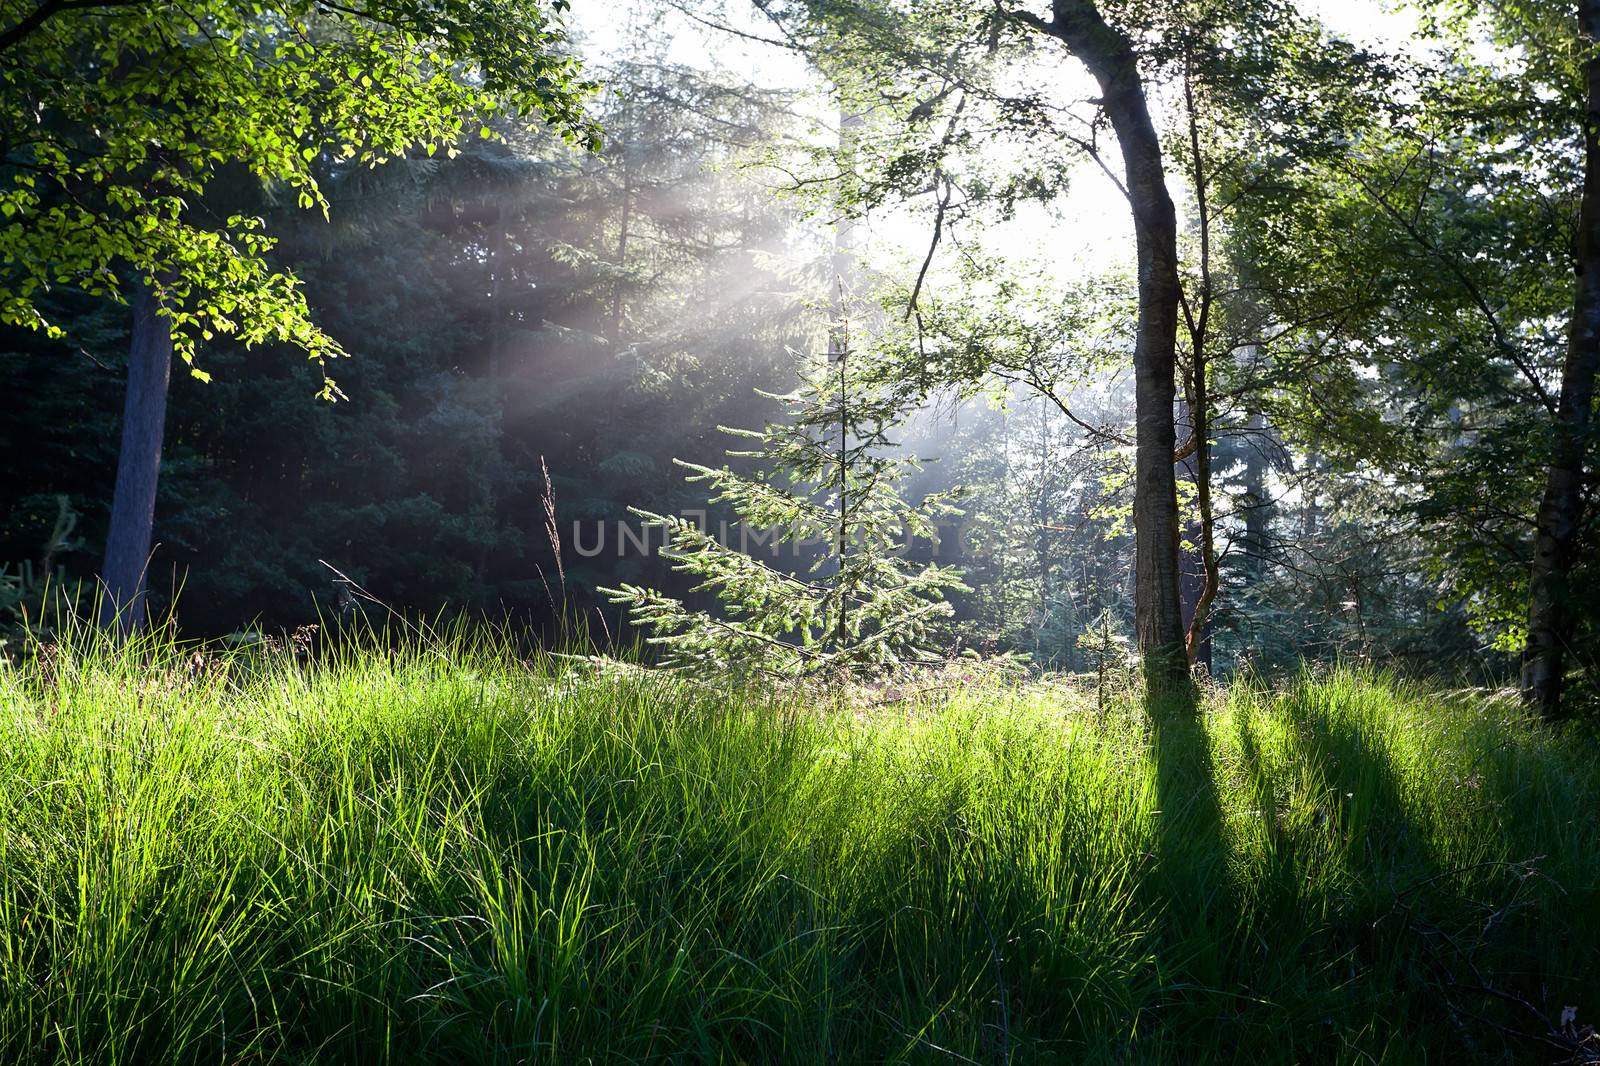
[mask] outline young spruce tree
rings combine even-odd
[[[804,373],[802,386],[788,395],[764,394],[784,404],[789,416],[758,431],[722,429],[760,444],[748,450],[729,450],[730,457],[761,459],[761,471],[750,475],[683,462],[690,482],[706,482],[712,503],[730,506],[745,529],[770,532],[771,562],[726,544],[694,521],[636,509],[632,512],[667,532],[664,552],[676,569],[701,579],[694,591],[713,591],[723,606],[719,613],[691,609],[678,599],[632,585],[600,590],[629,609],[631,618],[665,654],[666,666],[780,678],[867,676],[934,658],[953,610],[945,593],[965,588],[956,569],[906,559],[905,547],[912,538],[935,539],[937,518],[957,512],[946,493],[912,504],[901,497],[896,484],[919,464],[898,452],[888,434],[906,415],[902,403],[854,374],[841,326],[830,341],[830,354]],[[795,566],[781,567],[786,546]]]

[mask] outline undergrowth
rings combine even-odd
[[[308,665],[291,657],[196,661],[169,644],[70,647],[0,672],[0,1060],[11,1063],[280,1062],[1352,1062],[1557,1061],[1582,1055],[1582,1025],[1600,1012],[1600,775],[1590,746],[1546,731],[1505,700],[1436,693],[1358,671],[1311,676],[1275,690],[1245,685],[1207,695],[1197,716],[1122,700],[1103,710],[1065,686],[988,682],[872,703],[822,707],[635,670],[603,672],[552,657],[529,663],[490,639],[342,654]]]

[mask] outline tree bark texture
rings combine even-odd
[[[1584,482],[1588,469],[1596,373],[1600,363],[1600,56],[1593,51],[1600,36],[1600,0],[1580,0],[1579,11],[1580,46],[1591,51],[1583,66],[1586,93],[1584,127],[1584,180],[1575,253],[1576,292],[1553,432],[1551,459],[1536,519],[1522,678],[1523,696],[1549,719],[1563,718],[1562,690],[1568,648],[1575,631],[1577,612],[1572,600],[1571,577],[1584,516]]]
[[[1125,184],[1135,227],[1139,307],[1134,356],[1136,401],[1135,495],[1134,499],[1136,632],[1147,685],[1152,691],[1172,691],[1188,684],[1185,630],[1179,594],[1179,519],[1173,458],[1176,344],[1180,298],[1175,208],[1166,184],[1159,138],[1151,119],[1136,56],[1128,37],[1106,23],[1092,0],[1054,0],[1051,20],[1029,23],[1057,38],[1086,65],[1101,89],[1103,106],[1116,135],[1124,163]]]
[[[121,439],[110,520],[101,575],[104,588],[101,610],[101,625],[124,637],[135,634],[145,623],[145,593],[162,448],[173,345],[169,319],[159,313],[158,299],[148,286],[140,285],[133,296],[133,321]]]

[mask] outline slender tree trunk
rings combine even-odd
[[[169,319],[159,313],[157,299],[147,286],[140,284],[133,297],[133,321],[121,439],[111,513],[101,577],[105,587],[101,610],[101,625],[125,637],[138,631],[144,623],[146,573],[151,550],[153,521],[161,457],[173,345]]]
[[[1178,572],[1179,521],[1174,466],[1175,353],[1180,295],[1176,247],[1176,214],[1166,183],[1159,140],[1149,112],[1135,53],[1129,39],[1106,23],[1091,0],[1054,0],[1050,21],[1020,16],[1030,25],[1061,40],[1088,68],[1101,88],[1103,106],[1115,132],[1124,162],[1126,191],[1132,211],[1136,239],[1139,309],[1134,355],[1136,405],[1135,494],[1134,500],[1136,632],[1148,688],[1153,691],[1181,690],[1188,678]]]
[[[1179,564],[1179,591],[1185,633],[1191,632],[1199,601],[1204,591],[1205,573],[1200,551],[1201,529],[1197,511],[1181,514]],[[1182,392],[1185,397],[1178,401],[1178,412],[1175,424],[1178,436],[1183,438],[1185,430],[1193,434],[1192,378],[1185,378]],[[1187,453],[1175,462],[1175,479],[1186,491],[1198,489],[1195,451],[1186,448]]]
[[[1211,217],[1209,211],[1208,184],[1189,58],[1186,54],[1183,84],[1191,155],[1192,175],[1200,242],[1200,286],[1191,300],[1182,303],[1191,341],[1190,377],[1186,384],[1185,406],[1193,445],[1186,464],[1196,490],[1196,520],[1191,534],[1194,545],[1192,568],[1198,572],[1191,580],[1197,586],[1191,598],[1185,595],[1185,646],[1189,666],[1203,666],[1209,674],[1212,665],[1211,608],[1220,588],[1220,573],[1215,546],[1215,512],[1213,501],[1209,383],[1209,331],[1213,298],[1211,268]]]
[[[1203,416],[1205,389],[1203,379],[1205,371],[1202,363],[1191,386],[1196,398],[1184,404],[1196,443],[1194,450],[1178,464],[1182,475],[1194,486],[1196,497],[1195,514],[1185,533],[1193,547],[1182,551],[1180,559],[1180,590],[1187,657],[1190,664],[1204,666],[1209,673],[1212,665],[1210,612],[1220,583],[1220,571],[1216,561],[1212,494],[1208,420]]]
[[[1576,292],[1545,488],[1536,517],[1527,632],[1522,677],[1523,696],[1551,720],[1564,716],[1561,697],[1567,650],[1576,625],[1569,583],[1584,513],[1583,484],[1587,467],[1596,374],[1600,364],[1600,58],[1591,51],[1600,35],[1600,0],[1582,0],[1579,4],[1580,44],[1591,52],[1583,67],[1586,89],[1584,182],[1575,252]]]
[[[1212,610],[1220,588],[1220,567],[1215,544],[1215,510],[1212,497],[1210,441],[1203,439],[1197,444],[1197,504],[1199,511],[1199,554],[1202,567],[1202,588],[1186,634],[1186,646],[1191,663],[1204,667],[1208,674],[1212,669]],[[1209,428],[1203,419],[1198,432],[1209,433]]]

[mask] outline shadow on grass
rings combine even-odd
[[[1253,809],[1258,817],[1262,835],[1263,863],[1259,876],[1264,880],[1255,894],[1256,918],[1279,924],[1293,921],[1305,879],[1299,867],[1302,858],[1295,834],[1286,830],[1279,818],[1287,800],[1264,761],[1257,739],[1252,704],[1246,699],[1240,703],[1234,713],[1235,737]]]
[[[1299,699],[1287,703],[1299,755],[1325,789],[1318,820],[1335,838],[1346,870],[1376,898],[1391,895],[1440,872],[1424,830],[1416,824],[1406,801],[1404,787],[1390,752],[1360,722]]]
[[[1155,778],[1157,810],[1154,833],[1154,866],[1144,884],[1153,911],[1159,915],[1162,988],[1157,1011],[1214,1018],[1218,1024],[1207,1034],[1194,1034],[1223,1054],[1236,1042],[1227,1020],[1237,1013],[1238,969],[1233,958],[1241,922],[1240,903],[1230,869],[1230,848],[1225,830],[1211,744],[1195,691],[1150,698],[1146,701]]]
[[[1463,1044],[1484,1060],[1530,1054],[1540,1043],[1538,1012],[1503,985],[1490,962],[1495,944],[1508,938],[1502,924],[1516,920],[1522,886],[1517,877],[1477,879],[1477,863],[1454,869],[1439,856],[1425,814],[1408,795],[1407,781],[1376,720],[1358,706],[1336,706],[1301,695],[1286,702],[1298,755],[1323,790],[1315,828],[1329,837],[1337,881],[1323,892],[1339,904],[1318,933],[1315,956],[1348,959],[1348,965],[1369,976],[1366,993],[1343,1004],[1340,1028],[1350,1031],[1349,1044],[1369,1034],[1359,1032],[1385,1016],[1413,1027],[1463,1032]]]

